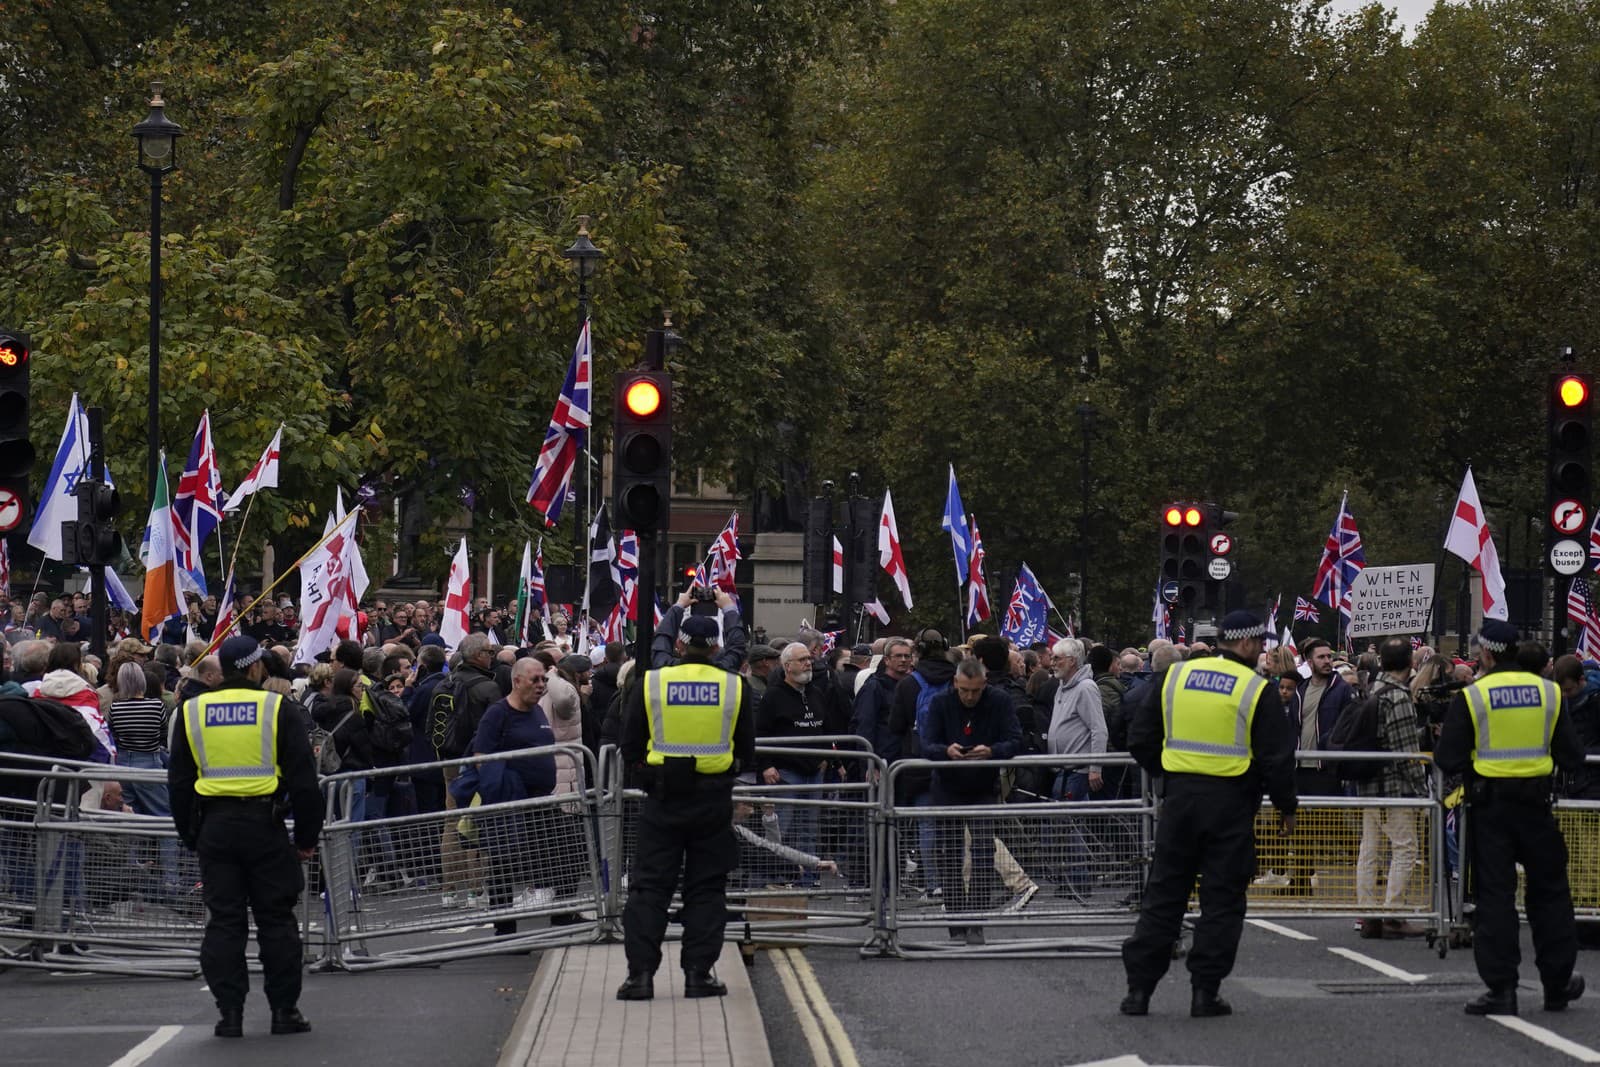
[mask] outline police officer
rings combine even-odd
[[[1443,773],[1465,773],[1469,809],[1465,831],[1469,848],[1468,880],[1476,903],[1473,943],[1476,966],[1489,991],[1465,1006],[1470,1015],[1516,1015],[1520,933],[1515,901],[1518,863],[1526,873],[1525,904],[1547,1011],[1560,1011],[1584,993],[1584,977],[1573,973],[1578,945],[1567,873],[1568,850],[1551,811],[1553,766],[1571,770],[1583,767],[1585,754],[1557,684],[1520,669],[1516,662],[1518,632],[1510,623],[1486,618],[1479,633],[1479,661],[1486,673],[1451,699],[1433,755]]]
[[[246,958],[249,907],[254,916],[273,1034],[303,1033],[312,1028],[296,1007],[301,991],[301,943],[294,911],[302,886],[301,861],[311,859],[322,826],[323,808],[306,723],[298,707],[259,687],[266,673],[262,650],[254,639],[237,635],[222,642],[218,655],[225,675],[219,687],[185,702],[173,727],[169,787],[173,816],[180,839],[198,855],[208,920],[200,951],[200,964],[221,1015],[213,1030],[218,1037],[242,1037],[243,1009],[249,986]],[[292,845],[284,823],[284,811],[292,811],[295,825]]]
[[[726,877],[738,859],[733,828],[732,790],[737,769],[754,765],[754,721],[749,693],[741,677],[712,663],[719,645],[716,621],[700,615],[683,619],[675,644],[680,663],[647,671],[641,685],[630,688],[622,724],[621,755],[629,765],[643,763],[643,782],[648,794],[642,808],[624,918],[624,937],[629,976],[616,993],[619,1000],[652,1000],[653,977],[661,961],[661,945],[668,923],[668,906],[683,868],[681,960],[686,998],[721,996],[728,991],[712,970],[721,952],[726,915]]]
[[[1124,1015],[1147,1015],[1152,992],[1168,968],[1198,874],[1200,912],[1187,961],[1192,983],[1191,1017],[1229,1016],[1232,1007],[1219,996],[1220,983],[1232,970],[1245,915],[1247,886],[1254,862],[1254,823],[1263,790],[1277,808],[1283,833],[1292,832],[1297,802],[1294,785],[1294,736],[1284,716],[1277,687],[1254,672],[1266,629],[1258,617],[1237,610],[1222,619],[1218,656],[1173,664],[1161,685],[1148,687],[1130,716],[1129,751],[1149,774],[1162,776],[1164,800],[1158,819],[1154,859],[1136,928],[1121,948],[1129,989],[1119,1008]]]

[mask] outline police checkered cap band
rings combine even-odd
[[[1478,638],[1478,644],[1483,647],[1493,652],[1500,653],[1506,651],[1509,646],[1509,643],[1494,640],[1486,637],[1480,634]]]
[[[236,669],[243,669],[262,659],[265,650],[262,647],[258,646],[248,654],[237,658],[232,661],[233,665]]]
[[[1264,636],[1266,632],[1264,624],[1258,623],[1254,625],[1222,630],[1221,633],[1222,639],[1231,642]]]

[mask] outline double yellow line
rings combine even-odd
[[[788,998],[817,1067],[860,1067],[859,1059],[845,1030],[831,1007],[809,963],[799,948],[783,948],[768,951],[776,972]]]

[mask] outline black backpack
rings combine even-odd
[[[440,759],[455,759],[461,757],[471,745],[476,725],[468,721],[462,705],[474,680],[454,672],[441,681],[430,698],[427,715],[428,739]]]
[[[1381,704],[1384,692],[1391,683],[1380,683],[1370,695],[1345,709],[1336,723],[1329,742],[1330,750],[1349,752],[1372,752],[1387,751],[1381,736]],[[1356,782],[1376,779],[1385,767],[1383,761],[1341,761],[1335,768],[1339,780]]]
[[[367,692],[374,710],[368,725],[369,737],[373,746],[380,754],[392,757],[403,757],[409,750],[414,735],[409,713],[399,698],[386,690],[372,689]]]

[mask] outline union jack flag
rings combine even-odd
[[[1316,604],[1297,596],[1293,617],[1294,621],[1320,622],[1320,615]]]
[[[734,511],[709,549],[706,564],[701,568],[705,572],[702,584],[708,587],[714,585],[731,593],[735,590],[736,582],[735,576],[736,564],[742,557],[738,544],[738,533],[739,515]]]
[[[1181,644],[1187,644],[1187,637],[1186,626],[1181,623],[1177,626],[1176,637],[1176,643]]]
[[[970,522],[970,552],[968,558],[969,571],[967,584],[968,596],[967,627],[971,629],[990,618],[992,614],[983,566],[987,557],[974,516]]]
[[[238,617],[233,567],[230,568],[225,581],[223,594],[218,605],[218,617],[214,625],[213,638],[220,643],[220,636],[225,637],[235,628],[239,621]]]
[[[623,530],[619,544],[617,558],[617,569],[622,581],[622,602],[625,607],[625,617],[629,620],[637,620],[637,582],[639,570],[639,549],[637,533],[632,530]]]
[[[839,631],[821,632],[823,650],[825,656],[836,648],[838,640],[843,636],[845,631],[840,630]]]
[[[1020,568],[1000,633],[1022,648],[1044,640],[1048,632],[1047,598],[1029,566],[1024,562]]]
[[[189,576],[185,584],[202,595],[207,592],[202,563],[201,551],[206,540],[219,526],[224,502],[220,476],[217,466],[208,410],[202,416],[186,465],[180,476],[172,503],[174,531],[178,568]]]
[[[1594,521],[1589,532],[1589,560],[1592,570],[1600,573],[1600,510],[1597,510]]]
[[[1596,616],[1590,583],[1585,578],[1573,578],[1569,586],[1566,610],[1567,618],[1581,627],[1580,635],[1573,652],[1583,658],[1600,658],[1600,619]]]
[[[1364,550],[1356,522],[1348,507],[1348,493],[1341,497],[1340,507],[1325,544],[1314,582],[1313,598],[1331,608],[1336,608],[1347,619],[1351,612],[1351,591],[1357,576],[1365,566]]]
[[[583,451],[591,421],[592,369],[592,345],[590,323],[585,320],[541,448],[526,497],[527,503],[544,516],[547,527],[554,527],[559,519],[579,454]]]

